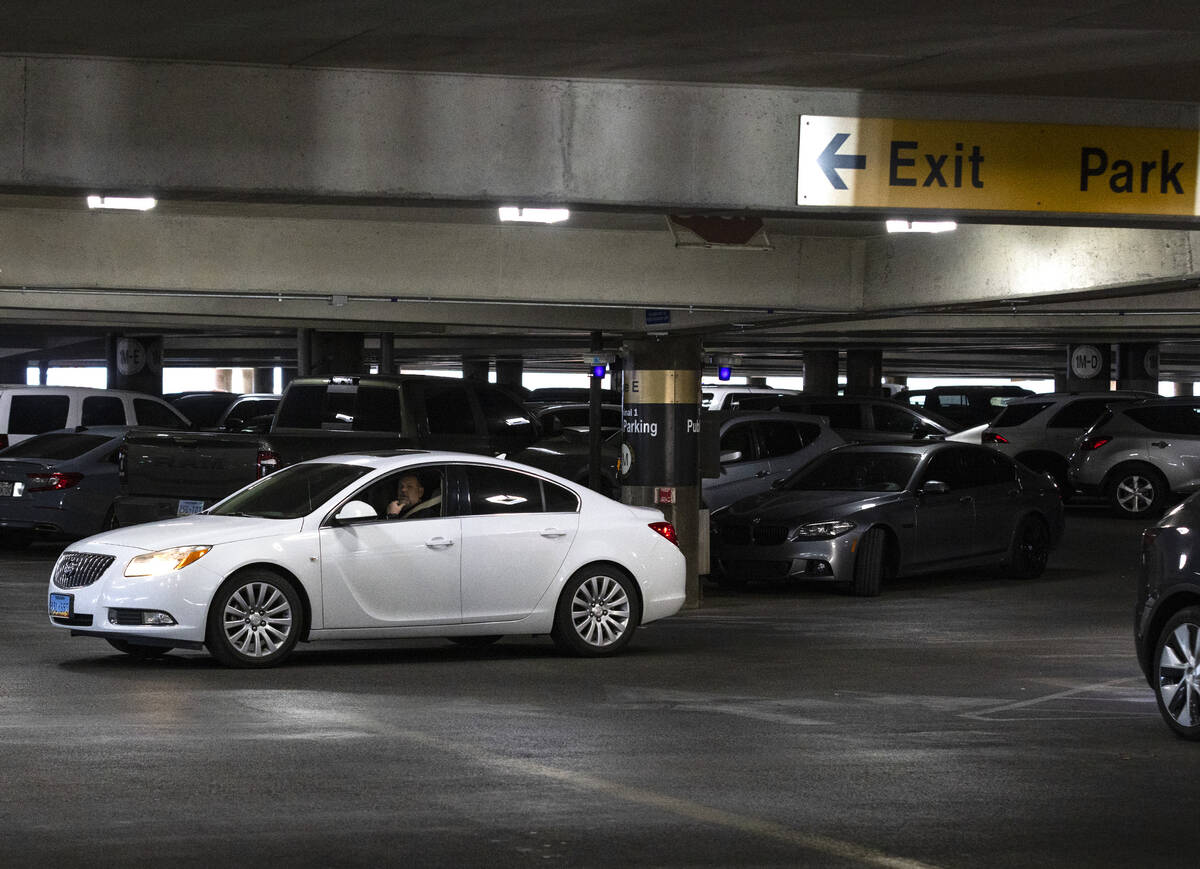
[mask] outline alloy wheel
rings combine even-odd
[[[629,598],[623,586],[614,578],[602,575],[586,578],[573,595],[570,606],[570,618],[575,631],[584,642],[593,647],[602,648],[617,642],[625,633],[630,624],[631,606]]]
[[[1181,728],[1192,728],[1200,724],[1200,625],[1184,621],[1178,625],[1162,643],[1158,666],[1158,687],[1162,708]]]
[[[232,592],[225,603],[222,622],[225,635],[231,648],[243,655],[253,658],[263,658],[275,654],[287,641],[293,629],[293,614],[291,604],[279,588],[268,582],[254,581],[241,586]]]

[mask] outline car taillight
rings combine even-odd
[[[1083,450],[1096,450],[1110,442],[1111,438],[1104,435],[1090,435],[1082,438],[1079,444],[1079,448]]]
[[[678,540],[676,531],[672,523],[664,521],[660,522],[649,523],[649,527],[672,543],[678,546]]]
[[[1006,444],[1010,442],[999,433],[992,431],[983,431],[981,438],[981,443],[1001,443]]]
[[[274,451],[268,450],[258,450],[256,458],[256,464],[257,478],[261,478],[266,476],[279,468],[280,464],[278,455]]]
[[[28,483],[25,491],[33,492],[59,490],[65,489],[75,486],[84,478],[81,473],[52,471],[54,472],[47,472],[27,474]]]

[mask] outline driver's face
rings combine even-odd
[[[400,487],[400,495],[399,499],[405,504],[410,506],[419,502],[423,495],[424,490],[418,479],[412,476],[406,476],[401,480]]]

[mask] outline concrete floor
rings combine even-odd
[[[594,662],[561,657],[546,639],[509,639],[480,652],[434,641],[304,649],[284,668],[262,672],[224,670],[202,653],[177,653],[147,664],[117,654],[100,640],[70,638],[45,622],[46,578],[60,546],[0,555],[0,865],[266,865],[284,866],[669,866],[1114,867],[1184,865],[1200,847],[1200,746],[1177,740],[1161,722],[1132,652],[1132,607],[1140,525],[1109,518],[1096,507],[1071,507],[1066,540],[1041,580],[1017,583],[980,574],[944,575],[893,582],[879,599],[857,600],[818,586],[761,588],[734,595],[708,588],[704,607],[641,630],[624,656]]]

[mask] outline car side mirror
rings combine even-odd
[[[342,524],[370,518],[378,518],[378,514],[373,507],[365,502],[357,500],[353,500],[346,503],[338,512],[334,518],[337,523]]]
[[[947,494],[950,490],[950,486],[945,482],[938,480],[931,480],[924,483],[920,488],[918,494],[924,495]]]
[[[743,456],[743,452],[739,450],[724,451],[720,455],[720,464],[726,464],[736,462],[742,459]]]

